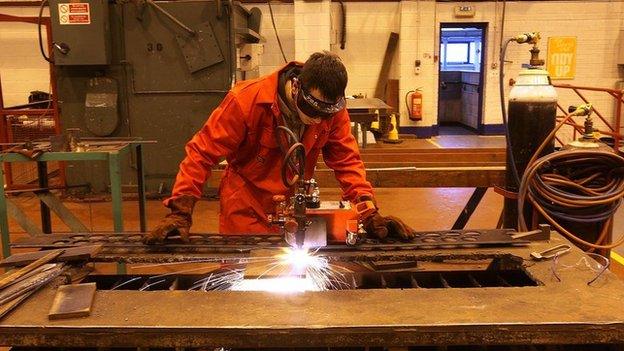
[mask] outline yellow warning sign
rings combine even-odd
[[[577,37],[549,37],[548,42],[547,69],[551,79],[575,79],[576,59]]]

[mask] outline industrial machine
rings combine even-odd
[[[146,150],[144,163],[147,192],[169,192],[180,162],[184,155],[184,145],[201,126],[236,81],[257,76],[263,38],[258,33],[261,15],[257,8],[248,10],[236,1],[155,1],[149,0],[117,1],[89,0],[79,1],[50,0],[50,10],[54,50],[49,59],[54,62],[62,131],[79,127],[86,137],[138,137],[158,141]],[[68,185],[90,183],[93,192],[107,191],[108,177],[103,164],[71,162],[67,166]],[[135,163],[129,160],[122,171],[131,177]],[[138,184],[134,181],[124,185]]]

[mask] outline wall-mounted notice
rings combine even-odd
[[[549,37],[548,42],[547,69],[551,79],[574,79],[575,76],[577,37]]]
[[[83,25],[91,23],[90,18],[90,8],[89,3],[58,3],[59,15],[59,21],[61,25]]]

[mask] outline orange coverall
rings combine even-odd
[[[203,185],[211,174],[211,168],[217,164],[222,156],[229,162],[219,187],[220,203],[219,232],[234,234],[275,233],[279,228],[271,226],[266,215],[274,212],[273,195],[288,194],[290,190],[283,185],[280,173],[284,156],[277,143],[276,126],[283,123],[278,104],[278,81],[279,73],[297,63],[292,62],[269,76],[237,83],[226,96],[219,107],[215,109],[201,129],[185,146],[186,156],[180,165],[171,197],[163,203],[181,195],[201,196]],[[346,108],[333,116],[315,125],[307,125],[301,141],[304,145],[306,157],[305,174],[306,179],[312,177],[320,151],[327,166],[333,169],[343,191],[343,199],[351,201],[362,195],[373,195],[371,184],[366,180],[365,169],[359,153],[357,143],[351,132],[350,120]]]

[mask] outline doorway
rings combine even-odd
[[[485,35],[487,31],[487,23],[441,23],[440,30],[439,88],[438,101],[438,123],[440,135],[473,135],[482,134],[484,130],[483,123],[483,101],[485,61]]]

